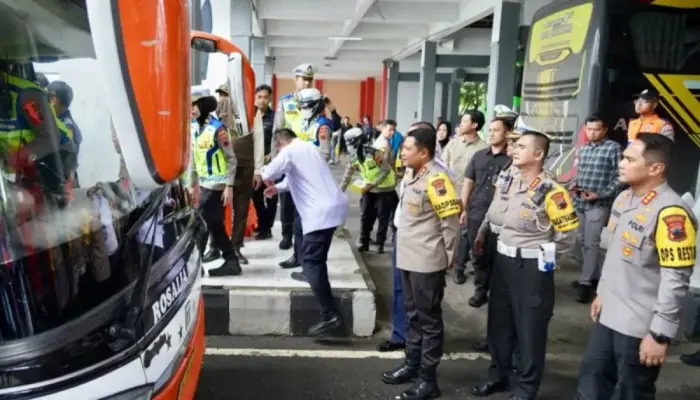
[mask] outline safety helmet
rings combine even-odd
[[[298,104],[302,116],[304,120],[309,120],[317,115],[321,114],[325,109],[325,101],[319,90],[315,88],[306,88],[299,91],[298,98]]]
[[[361,154],[362,152],[361,150],[365,142],[365,137],[362,129],[355,127],[346,131],[343,137],[344,137],[347,149],[347,153],[350,155],[351,159],[356,159],[363,158]]]

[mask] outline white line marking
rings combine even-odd
[[[403,352],[387,352],[383,353],[375,351],[339,350],[312,350],[278,349],[230,348],[206,348],[205,355],[224,356],[255,357],[310,358],[333,359],[368,359],[372,358],[385,359],[401,359],[405,356]],[[470,352],[456,352],[445,354],[442,359],[447,361],[468,360],[466,361],[486,360],[490,360],[490,356],[484,353]],[[546,359],[550,361],[572,362],[579,363],[582,355],[566,354],[558,354],[548,353]],[[678,356],[669,356],[665,362],[668,363],[680,363]]]

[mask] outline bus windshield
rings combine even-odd
[[[0,166],[2,174],[0,181],[0,303],[0,344],[43,333],[79,317],[119,292],[138,277],[138,269],[121,258],[122,240],[132,212],[149,195],[133,189],[121,160],[102,81],[111,78],[103,75],[94,58],[92,40],[85,9],[65,1],[26,1],[0,0]]]

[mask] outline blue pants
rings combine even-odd
[[[405,344],[408,327],[407,317],[404,304],[401,275],[401,271],[397,267],[396,263],[397,257],[396,255],[397,251],[396,240],[394,240],[394,249],[392,253],[393,286],[392,325],[392,334],[389,342]]]

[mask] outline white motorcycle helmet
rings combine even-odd
[[[325,101],[319,90],[315,88],[307,88],[301,90],[298,95],[298,104],[303,120],[309,120],[325,111]]]

